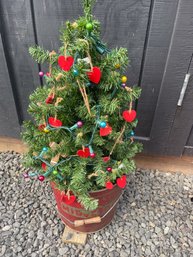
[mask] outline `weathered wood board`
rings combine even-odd
[[[0,12],[2,27],[2,37],[6,42],[6,46],[8,54],[10,76],[11,83],[15,93],[15,99],[18,111],[19,120],[22,121],[28,118],[27,109],[29,103],[28,99],[29,95],[40,83],[38,75],[38,65],[34,63],[28,52],[28,48],[32,45],[35,45],[35,39],[33,23],[32,18],[31,1],[17,0],[0,0]]]
[[[193,70],[193,57],[190,64],[190,66],[187,72],[190,74],[191,74],[187,88],[182,105],[182,106],[179,111],[181,111],[181,116],[178,117],[179,122],[178,123],[179,131],[178,129],[180,136],[179,134],[180,139],[179,144],[180,142],[180,147],[183,147],[184,145],[184,150],[183,154],[193,156],[193,117],[192,113],[193,109],[193,76],[192,78]],[[180,125],[179,123],[180,121]]]
[[[142,96],[139,101],[138,108],[139,127],[137,129],[140,135],[150,139],[145,144],[145,153],[168,155],[179,155],[183,153],[183,148],[185,144],[193,123],[192,118],[189,113],[190,109],[192,110],[192,104],[191,93],[188,101],[188,105],[184,104],[182,108],[176,107],[185,76],[187,72],[190,61],[193,51],[193,32],[192,23],[193,3],[191,0],[179,1],[166,1],[155,0],[154,5],[147,49],[147,54],[143,71],[142,82]],[[156,4],[158,9],[156,15]],[[160,15],[163,10],[165,14]],[[156,24],[157,29],[153,29]],[[167,13],[168,17],[165,16]]]
[[[186,73],[187,73],[188,68],[193,51],[193,29],[192,25],[193,3],[191,0],[184,0],[183,3],[179,1],[171,40],[165,69],[162,80],[160,93],[155,111],[154,119],[151,130],[151,142],[149,150],[155,153],[173,155],[171,154],[180,155],[183,151],[183,145],[180,144],[181,136],[185,139],[184,144],[191,129],[192,124],[189,119],[193,117],[186,117],[179,122],[176,115],[178,110],[177,104]],[[177,127],[181,128],[181,132],[176,134],[175,123],[180,123],[182,122],[185,124],[178,124]],[[185,135],[183,136],[182,131]],[[181,116],[183,116],[181,111]]]
[[[7,136],[18,137],[20,133],[20,126],[17,114],[14,97],[9,77],[9,73],[7,67],[6,59],[5,57],[2,39],[0,33],[0,131],[2,136]]]
[[[169,1],[155,0],[151,9],[148,26],[146,47],[144,53],[143,68],[140,75],[140,85],[142,89],[142,94],[138,102],[138,107],[137,105],[139,123],[136,131],[137,135],[151,139],[151,131],[153,122],[155,118],[155,114],[158,103],[159,98],[162,92],[162,81],[164,74],[165,69],[172,35],[174,28],[174,24],[178,5],[178,1]]]
[[[84,233],[77,232],[71,229],[67,226],[65,226],[65,229],[62,237],[62,241],[65,243],[82,244],[82,245],[86,244],[87,236],[87,235],[88,234]]]

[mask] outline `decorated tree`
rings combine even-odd
[[[29,113],[33,116],[33,121],[24,121],[23,140],[28,144],[28,152],[24,158],[25,167],[34,167],[35,171],[24,175],[27,177],[34,177],[41,181],[47,179],[54,182],[57,187],[63,192],[64,201],[69,204],[76,200],[82,204],[85,209],[92,210],[96,209],[98,204],[97,200],[90,197],[89,192],[106,188],[111,190],[116,184],[123,189],[126,184],[126,174],[135,170],[133,158],[141,149],[141,144],[133,141],[134,133],[133,128],[137,126],[136,112],[132,107],[132,103],[140,96],[140,89],[134,85],[131,89],[127,84],[127,78],[124,71],[128,65],[127,49],[123,48],[110,49],[100,40],[100,24],[91,14],[93,0],[83,0],[84,15],[73,22],[67,21],[61,32],[61,40],[62,44],[58,52],[45,50],[39,46],[31,47],[29,51],[32,57],[40,64],[47,63],[48,67],[47,74],[40,70],[39,75],[43,78],[44,86],[37,88],[30,97]]]

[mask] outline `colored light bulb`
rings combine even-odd
[[[108,167],[105,169],[109,172],[113,171],[112,170],[112,167]]]
[[[127,77],[126,76],[122,76],[121,81],[123,82],[121,83],[126,83],[127,81]]]
[[[91,153],[90,156],[91,158],[95,158],[96,154],[95,153]]]
[[[53,175],[57,175],[58,173],[57,169],[56,171],[55,169],[53,172]]]
[[[39,175],[41,176],[38,176],[38,180],[42,182],[43,180],[44,182],[45,178],[43,175]]]
[[[79,74],[79,71],[76,69],[73,70],[73,75],[76,76],[80,75]]]
[[[108,124],[104,121],[101,121],[99,125],[101,128],[105,128],[107,125]]]
[[[40,71],[39,74],[40,77],[43,77],[44,76],[44,72],[42,71]]]
[[[90,31],[93,30],[93,24],[91,23],[87,23],[86,25],[86,29]]]
[[[78,121],[77,124],[78,128],[81,128],[83,126],[83,122],[82,121]]]

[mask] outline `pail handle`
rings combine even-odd
[[[118,202],[120,198],[122,195],[122,193],[121,193],[117,200],[115,202],[109,210],[101,217],[99,216],[87,219],[82,220],[78,220],[72,221],[68,219],[60,213],[59,209],[58,212],[59,216],[66,220],[70,223],[74,225],[76,227],[81,226],[85,224],[87,224],[100,223],[103,218],[111,211]]]
[[[85,224],[89,224],[100,223],[101,221],[101,217],[99,216],[91,218],[88,219],[80,220],[75,220],[74,222],[74,226],[77,227],[81,226]]]

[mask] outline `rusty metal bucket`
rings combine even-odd
[[[97,209],[93,211],[89,211],[84,209],[79,203],[75,201],[75,202],[69,205],[62,201],[62,191],[56,188],[54,183],[51,181],[51,186],[53,190],[57,204],[58,212],[59,217],[62,219],[63,223],[70,227],[72,229],[80,232],[91,233],[100,230],[106,226],[110,223],[115,213],[117,204],[120,197],[122,193],[122,189],[115,185],[112,190],[104,189],[97,191],[90,192],[91,197],[95,198],[99,200],[99,205]]]

